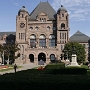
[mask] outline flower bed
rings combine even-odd
[[[46,67],[41,66],[37,68],[39,69],[37,70],[42,70]]]
[[[3,65],[4,66],[0,66],[0,69],[5,69],[9,68],[9,66]]]

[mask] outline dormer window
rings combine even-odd
[[[33,30],[33,27],[28,28],[31,30]]]

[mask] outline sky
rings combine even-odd
[[[23,7],[21,6],[25,6],[29,13],[31,13],[36,6],[41,2],[39,1],[43,2],[47,2],[48,1],[50,4],[55,10],[57,13],[57,11],[60,7],[62,5],[66,8],[69,14],[69,21],[70,33],[69,31],[70,36],[71,36],[79,30],[81,32],[85,34],[90,37],[90,0],[4,0],[0,0],[0,32],[7,32],[16,31],[16,15],[18,15],[18,11]]]

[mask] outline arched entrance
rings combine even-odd
[[[32,54],[29,55],[30,62],[34,63],[34,55]]]
[[[38,57],[38,61],[42,60],[42,61],[46,62],[46,55],[43,53],[39,53]]]
[[[52,54],[50,56],[50,60],[53,64],[55,61],[55,56],[56,55]]]

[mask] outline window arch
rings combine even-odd
[[[61,29],[65,29],[65,24],[63,22],[61,25]]]
[[[30,36],[30,44],[31,48],[35,48],[36,46],[36,34],[35,36],[34,34]]]
[[[55,47],[55,36],[54,35],[50,35],[49,38],[49,46],[51,47]]]
[[[40,34],[39,41],[39,46],[42,47],[46,47],[46,37],[43,33],[41,36]]]

